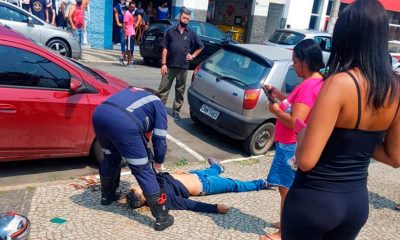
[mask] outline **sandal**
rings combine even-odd
[[[395,208],[395,210],[400,211],[400,204],[398,204]]]

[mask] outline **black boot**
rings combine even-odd
[[[150,208],[152,214],[156,219],[155,225],[154,228],[156,231],[162,231],[174,224],[174,217],[168,213],[168,210],[165,205],[167,198],[166,194],[162,192],[163,193],[158,193],[153,195],[149,195],[145,194],[145,196],[147,203]]]
[[[117,195],[115,193],[114,182],[114,178],[110,177],[101,177],[100,175],[101,191],[101,205],[109,205],[114,201],[115,201],[119,199]]]
[[[119,172],[114,176],[113,181],[113,187],[114,191],[118,197],[119,199],[120,195],[120,191],[119,193],[117,190],[118,189],[120,184],[121,170],[119,170]]]

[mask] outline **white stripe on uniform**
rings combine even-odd
[[[139,159],[131,158],[122,157],[123,160],[129,164],[137,166],[139,165],[143,165],[147,163],[149,162],[147,161],[149,161],[147,157],[143,158],[137,158]]]
[[[150,96],[147,96],[138,100],[127,107],[127,111],[132,112],[136,109],[137,109],[146,104],[155,101],[160,100],[157,96],[153,95],[148,95]]]
[[[167,130],[159,129],[155,128],[153,131],[154,134],[161,137],[166,137],[167,135]]]

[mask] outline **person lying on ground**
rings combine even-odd
[[[163,172],[157,174],[157,180],[166,197],[166,207],[172,210],[189,210],[199,212],[225,214],[231,208],[224,204],[211,204],[189,199],[189,196],[200,196],[209,195],[232,192],[243,192],[267,189],[267,183],[262,179],[250,181],[243,181],[221,177],[220,175],[224,170],[222,166],[213,158],[209,158],[208,161],[210,165],[209,169],[199,170],[193,170],[188,172],[184,171],[175,171],[171,173]],[[127,195],[127,201],[130,208],[138,208],[146,204],[146,200],[139,186],[136,186],[131,189]]]

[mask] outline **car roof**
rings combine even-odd
[[[260,56],[260,57],[265,58],[269,60],[275,61],[292,60],[292,51],[283,48],[272,46],[256,44],[234,44],[235,48],[236,47],[242,48]]]
[[[288,32],[299,33],[307,35],[316,35],[331,36],[331,34],[326,32],[319,31],[314,29],[280,29],[275,31],[286,32]]]

